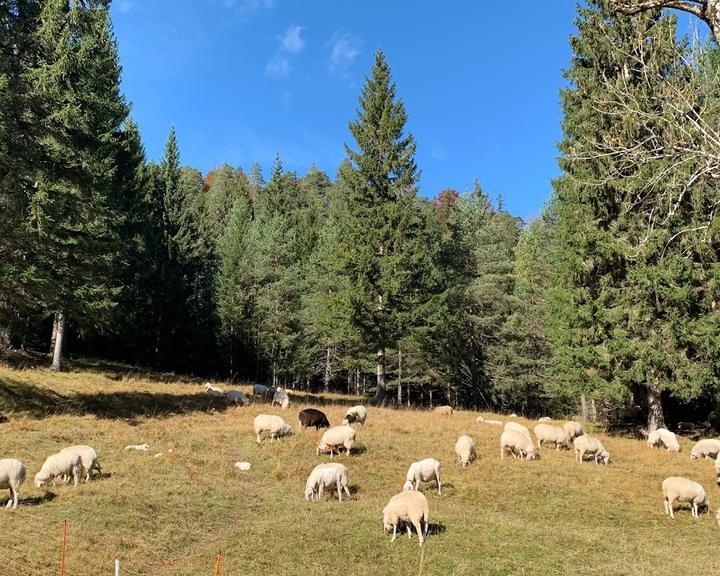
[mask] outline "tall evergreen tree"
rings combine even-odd
[[[406,114],[402,101],[396,98],[396,88],[384,55],[380,50],[376,55],[372,71],[362,90],[357,120],[350,123],[349,127],[358,147],[358,152],[346,146],[349,162],[341,173],[345,191],[343,215],[340,224],[344,268],[351,285],[352,323],[361,335],[364,345],[376,353],[376,400],[383,401],[386,393],[385,350],[396,346],[404,327],[400,325],[401,314],[419,299],[416,290],[419,270],[416,265],[423,252],[419,232],[421,220],[415,201],[418,172],[414,161],[415,143],[412,135],[405,134]]]

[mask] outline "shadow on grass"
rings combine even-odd
[[[56,498],[56,494],[52,492],[48,491],[41,496],[36,496],[36,497],[20,499],[18,502],[18,506],[38,506],[45,503],[50,502]]]
[[[178,394],[124,391],[81,394],[65,396],[48,389],[41,388],[12,379],[0,378],[0,411],[6,413],[18,412],[39,418],[62,414],[92,415],[106,419],[132,419],[138,417],[161,417],[194,412],[225,411],[229,405],[224,399],[213,398],[201,392],[189,394]]]

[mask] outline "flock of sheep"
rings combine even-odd
[[[528,428],[512,420],[505,423],[480,416],[475,420],[481,425],[501,427],[500,456],[535,460],[544,444],[554,446],[556,450],[569,449],[572,442],[577,463],[589,460],[607,465],[610,461],[610,455],[599,439],[586,435],[578,422],[568,421],[561,427],[550,423],[551,418],[543,417],[534,428],[535,441]],[[402,491],[391,498],[383,511],[383,524],[385,531],[392,531],[392,541],[396,540],[397,530],[405,528],[409,538],[413,527],[422,546],[427,536],[430,516],[427,498],[419,491],[421,482],[437,483],[438,496],[443,493],[440,475],[441,464],[434,457],[410,463]],[[322,411],[312,408],[303,409],[298,416],[300,429],[326,429],[316,447],[316,453],[339,454],[343,449],[350,455],[356,440],[356,431],[353,425],[365,425],[367,409],[360,405],[347,409],[342,425],[331,427],[327,417]],[[73,482],[76,487],[83,476],[86,481],[91,481],[94,472],[102,473],[97,453],[91,446],[79,445],[66,448],[48,457],[34,479],[35,485],[41,487],[51,481]],[[706,490],[698,483],[682,477],[668,477],[661,483],[666,514],[674,518],[673,505],[677,502],[689,502],[693,517],[698,517],[700,512],[710,512]],[[341,502],[343,492],[349,497],[347,466],[332,462],[316,465],[307,478],[304,494],[306,501],[316,501],[322,499],[324,489],[336,490]],[[5,507],[17,507],[20,487],[26,476],[25,466],[17,459],[0,460],[0,489],[10,489],[10,497]],[[268,436],[271,442],[292,433],[291,426],[279,415],[261,414],[254,419],[254,431],[258,445]],[[696,443],[690,453],[690,459],[715,458],[718,482],[720,486],[720,439],[705,439]],[[464,468],[477,458],[474,439],[463,434],[455,441],[456,462]],[[675,434],[663,428],[648,434],[647,446],[660,447],[679,453],[681,449]],[[289,408],[289,397],[284,390],[255,384],[252,396],[279,404],[283,408]],[[241,391],[224,391],[207,383],[205,387],[208,396],[225,398],[229,402],[247,405],[250,399]],[[452,406],[440,406],[433,411],[439,415],[453,415]],[[720,525],[720,507],[716,519]]]

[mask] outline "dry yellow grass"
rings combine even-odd
[[[720,504],[712,463],[688,460],[690,441],[682,440],[682,454],[647,449],[641,441],[601,437],[613,459],[609,467],[575,463],[573,453],[542,449],[542,458],[535,462],[499,458],[499,428],[477,424],[474,413],[459,411],[449,415],[370,408],[367,425],[358,427],[358,454],[338,458],[348,466],[353,500],[306,503],[302,494],[309,470],[329,457],[314,455],[315,430],[297,433],[297,412],[305,406],[301,401],[285,411],[263,405],[215,410],[199,385],[168,383],[98,371],[80,371],[58,374],[38,369],[20,371],[0,367],[0,412],[15,406],[9,422],[0,424],[3,457],[18,457],[27,465],[29,477],[21,493],[23,504],[16,510],[1,510],[4,537],[0,553],[0,575],[58,574],[61,521],[69,520],[67,576],[110,574],[115,557],[122,561],[121,574],[186,575],[211,574],[215,553],[222,550],[224,575],[417,575],[421,554],[416,539],[399,538],[393,545],[382,531],[381,512],[388,499],[401,489],[409,462],[431,456],[443,462],[443,495],[438,497],[433,485],[425,485],[434,526],[425,550],[423,575],[577,574],[588,575],[706,575],[718,570],[712,544],[720,535],[712,515],[693,520],[688,512],[679,513],[674,522],[664,516],[660,484],[667,475],[684,475],[705,485],[712,504]],[[78,488],[59,486],[46,491],[33,487],[32,478],[47,455],[70,443],[88,443],[98,448],[106,477]],[[257,448],[252,430],[253,417],[261,412],[282,414],[296,432],[292,437]],[[464,432],[475,438],[479,459],[464,470],[455,463],[454,442]],[[339,424],[346,406],[339,404],[324,406],[332,424]],[[150,443],[149,453],[124,451],[125,444]],[[242,473],[231,466],[237,460],[250,460],[253,470]]]

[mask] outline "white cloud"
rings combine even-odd
[[[301,37],[302,27],[296,24],[292,24],[288,29],[282,38],[280,44],[280,50],[292,53],[296,53],[301,51],[306,45],[306,41]]]
[[[359,37],[348,32],[336,31],[329,42],[330,50],[329,65],[331,73],[344,77],[348,76],[350,70],[357,57],[361,54],[362,41]]]
[[[133,1],[131,0],[123,0],[118,3],[118,8],[119,12],[123,13],[127,13],[130,12],[133,7]]]
[[[267,74],[273,78],[279,79],[288,76],[290,69],[290,63],[287,57],[281,54],[277,54],[267,63],[266,70]]]

